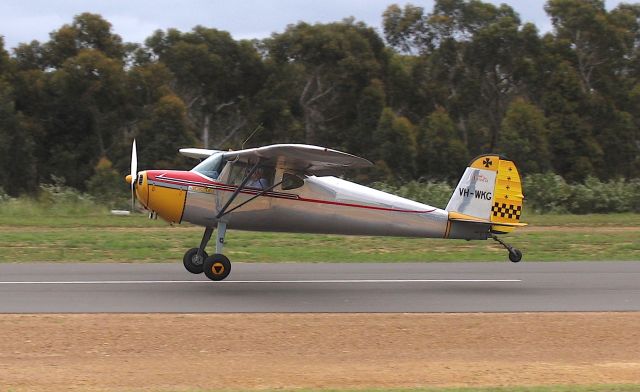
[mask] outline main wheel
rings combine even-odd
[[[509,257],[510,261],[516,263],[522,260],[522,252],[519,250],[515,248],[511,248],[509,251]]]
[[[220,281],[224,279],[228,276],[231,271],[231,263],[227,257],[221,254],[214,254],[206,259],[203,265],[203,269],[206,276],[210,279],[216,281]]]
[[[191,248],[184,254],[183,261],[184,267],[191,273],[195,274],[199,274],[203,272],[203,266],[204,262],[209,255],[203,251],[203,256],[198,256],[198,252],[199,248]]]

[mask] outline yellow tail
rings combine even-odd
[[[523,196],[521,179],[514,161],[492,154],[480,156],[474,159],[466,170],[446,208],[450,213],[450,219],[458,220],[477,221],[492,223],[491,231],[497,234],[510,232],[516,227],[525,225],[520,220],[523,208]]]

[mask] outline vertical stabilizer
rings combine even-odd
[[[456,213],[487,222],[495,223],[491,229],[495,232],[507,232],[513,229],[514,224],[518,224],[521,216],[523,198],[521,182],[517,168],[513,162],[497,155],[483,155],[474,159],[466,169],[445,209],[451,213]]]

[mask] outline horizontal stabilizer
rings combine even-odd
[[[459,221],[480,223],[487,224],[496,225],[496,222],[492,222],[492,221],[460,213],[451,211],[449,213],[449,220],[454,221]],[[497,226],[519,227],[523,227],[528,225],[526,223],[514,222],[500,222]]]

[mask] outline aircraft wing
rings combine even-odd
[[[229,152],[225,153],[226,160],[256,161],[259,159],[266,164],[271,164],[285,168],[302,171],[309,174],[318,175],[328,175],[337,174],[347,169],[364,168],[374,165],[366,159],[350,154],[335,150],[317,146],[298,144],[278,144],[262,147]]]
[[[201,159],[205,159],[214,154],[214,153],[221,152],[220,150],[201,149],[197,148],[183,148],[178,151],[183,155],[192,158]]]

